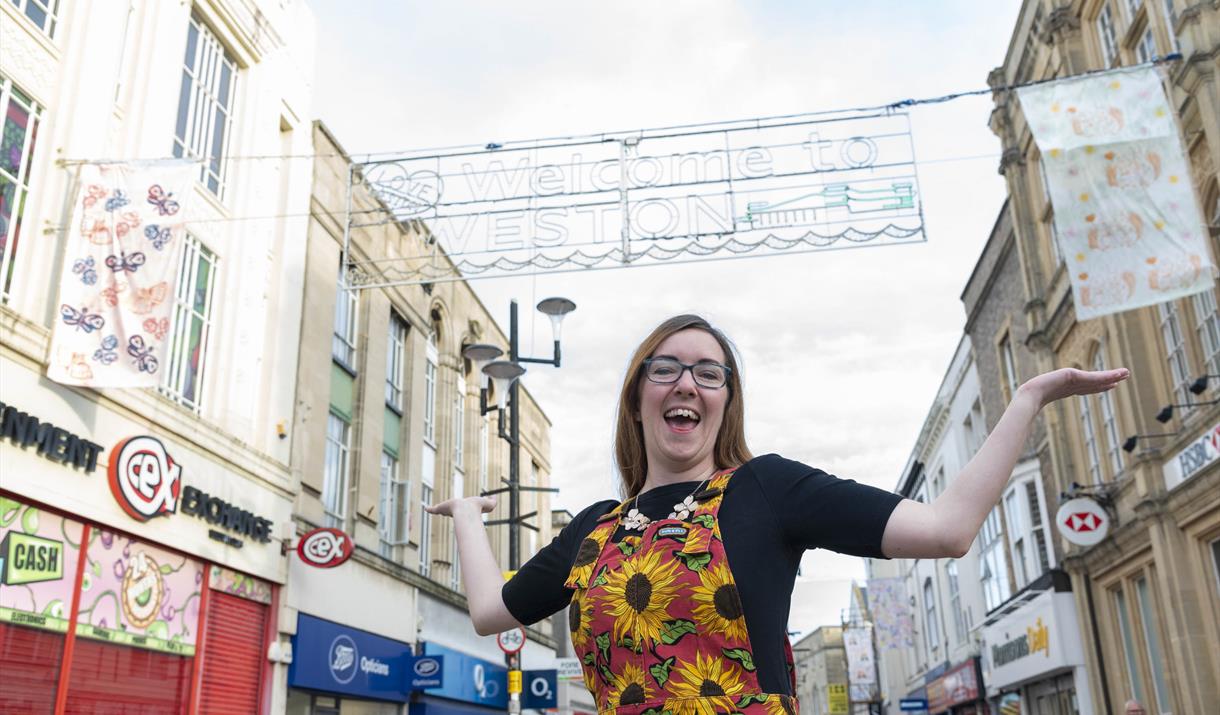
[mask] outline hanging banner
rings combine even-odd
[[[903,579],[899,578],[880,578],[867,580],[867,592],[869,611],[873,616],[878,650],[913,647],[913,619]]]
[[[1077,318],[1081,320],[1156,304],[1213,288],[1218,273],[1207,243],[1207,232],[1191,184],[1190,166],[1183,149],[1172,108],[1155,68],[1139,67],[1024,87],[1016,91],[1041,155],[1049,197],[1054,210],[1054,227],[1073,287]]]
[[[377,200],[362,202],[348,215],[350,228],[420,220],[437,251],[368,264],[352,259],[351,282],[363,286],[375,283],[377,274],[396,284],[591,270],[925,241],[909,119],[902,111],[890,110],[838,112],[607,133],[557,140],[492,143],[481,149],[415,153],[353,166],[352,180]]]
[[[873,629],[871,623],[860,627],[843,628],[843,638],[848,670],[850,701],[855,702],[869,702],[877,699],[878,693],[876,669],[872,635]]]
[[[193,162],[165,161],[136,164],[84,165],[80,173],[80,188],[69,225],[47,376],[59,383],[95,387],[155,387],[160,383],[168,345],[181,251],[185,200],[192,192],[197,167]]]

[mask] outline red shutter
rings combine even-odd
[[[103,642],[78,636],[75,641],[65,713],[72,714],[182,712],[186,710],[192,658]]]
[[[13,625],[0,621],[0,713],[49,712],[54,709],[58,677],[65,637],[61,634],[27,627]]]
[[[264,633],[269,615],[269,606],[214,590],[209,593],[202,681],[199,701],[199,713],[259,713],[261,702],[260,682],[265,655]]]

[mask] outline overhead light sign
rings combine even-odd
[[[369,275],[388,274],[399,284],[551,272],[578,271],[920,241],[924,236],[908,114],[889,109],[809,114],[601,134],[557,140],[492,143],[481,149],[412,153],[353,166],[349,181],[361,184],[380,200],[383,209],[348,214],[349,228],[419,219],[450,261],[433,254],[395,259],[392,266],[363,270],[348,250],[357,285]]]

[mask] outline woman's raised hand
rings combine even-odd
[[[1019,391],[1028,394],[1035,399],[1040,407],[1060,399],[1075,395],[1084,395],[1108,391],[1130,376],[1130,371],[1126,368],[1121,368],[1099,371],[1088,371],[1072,368],[1061,368],[1035,377],[1020,386]]]
[[[437,504],[424,507],[425,511],[435,514],[453,517],[455,513],[465,509],[471,509],[477,514],[488,513],[495,509],[496,503],[496,498],[488,496],[473,496],[462,498],[453,498]]]

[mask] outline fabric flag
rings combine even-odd
[[[155,387],[160,383],[166,358],[182,243],[186,198],[191,194],[198,165],[185,160],[134,164],[85,165],[80,170],[80,188],[72,213],[60,283],[60,299],[54,323],[48,378],[61,383],[94,387]]]
[[[1205,225],[1191,185],[1191,176],[1172,108],[1155,68],[1139,67],[1036,85],[1016,90],[1023,110],[1041,154],[1048,192],[1054,211],[1054,226],[1074,291],[1077,319],[1085,319],[1165,302],[1214,287],[1218,269],[1208,247]]]
[[[913,646],[913,619],[906,593],[904,580],[900,578],[878,578],[868,580],[867,587],[869,610],[873,618],[878,649],[885,650]]]
[[[858,627],[847,627],[843,629],[843,638],[848,670],[849,688],[850,699],[854,702],[867,702],[877,699],[878,689],[872,635],[873,629],[871,623]]]

